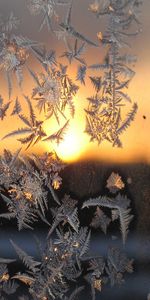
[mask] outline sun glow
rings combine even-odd
[[[73,162],[78,160],[84,157],[87,150],[87,146],[89,142],[89,140],[88,136],[84,133],[85,127],[85,122],[83,114],[84,113],[81,108],[76,107],[76,113],[73,119],[71,119],[70,118],[68,127],[65,133],[62,141],[58,144],[57,145],[56,141],[52,142],[48,141],[44,142],[45,148],[46,146],[46,151],[52,151],[54,150],[61,159],[66,162]],[[57,131],[59,129],[58,125],[56,121],[49,121],[45,124],[44,129],[45,131],[49,136],[50,132],[50,128],[52,133]],[[60,127],[64,125],[64,118],[60,119],[61,123]],[[78,98],[76,98],[76,102],[78,102]],[[69,116],[68,114],[68,120],[69,118],[70,114]]]
[[[64,140],[60,145],[56,146],[56,149],[55,149],[59,156],[61,158],[65,161],[71,161],[75,160],[79,157],[81,152],[80,145],[77,133],[75,131],[73,135],[72,133],[67,134]]]
[[[52,143],[47,141],[42,141],[25,151],[25,147],[22,147],[22,153],[28,154],[29,153],[35,153],[40,154],[44,152],[51,152],[53,149],[63,161],[70,162],[74,162],[84,160],[98,160],[120,162],[127,163],[125,162],[143,161],[150,162],[150,142],[148,138],[150,129],[150,121],[149,123],[150,116],[149,93],[142,93],[149,90],[149,74],[150,62],[146,67],[144,57],[142,62],[144,66],[139,65],[136,77],[133,81],[133,84],[130,89],[130,93],[131,99],[137,99],[139,107],[135,120],[130,128],[122,135],[123,148],[113,148],[108,142],[104,142],[99,146],[95,143],[89,143],[90,138],[85,132],[85,116],[84,109],[86,106],[85,99],[91,94],[90,85],[84,93],[83,89],[79,95],[80,96],[76,96],[75,103],[76,112],[73,120],[68,113],[67,118],[70,119],[69,125],[63,140],[59,145],[56,145],[56,141]],[[10,116],[8,113],[8,117],[1,122],[1,137],[12,131],[22,127],[22,122],[15,116]],[[0,141],[0,155],[3,151],[3,149],[9,149],[14,152],[21,147],[19,141],[14,137],[6,139]],[[60,127],[55,120],[48,120],[44,122],[44,129],[48,136],[56,132],[59,128],[65,124],[64,117],[60,122]],[[27,106],[21,95],[19,99],[22,105],[22,108],[26,116],[28,113]],[[25,81],[25,86],[24,90],[26,95],[28,94],[29,85],[28,81]],[[7,88],[3,94],[3,98],[7,100]],[[19,93],[15,90],[14,97]],[[145,74],[144,81],[143,80],[143,73]],[[142,118],[145,114],[146,119]],[[5,84],[2,80],[3,86],[5,86]],[[42,114],[39,119],[42,120]]]
[[[83,131],[81,128],[81,124],[79,123],[73,122],[66,133],[64,137],[64,139],[59,145],[53,144],[53,147],[56,152],[60,158],[64,161],[69,162],[78,160],[81,156],[86,148],[87,145],[85,141],[84,133],[82,133]]]

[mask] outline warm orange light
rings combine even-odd
[[[84,111],[84,110],[81,105],[80,107],[76,106],[76,111],[75,115],[73,119],[70,119],[70,116],[71,115],[66,113],[66,117],[71,120],[69,122],[68,128],[65,134],[64,135],[64,139],[57,146],[56,141],[54,142],[47,141],[49,142],[44,142],[44,148],[46,148],[46,151],[50,151],[54,150],[61,159],[66,162],[72,162],[82,158],[87,150],[87,146],[89,142],[89,138],[87,136],[84,132],[85,128]],[[45,132],[49,135],[54,132],[56,132],[59,128],[57,122],[53,119],[45,123],[44,128]],[[64,120],[62,117],[60,120],[61,122],[60,127],[64,125]],[[75,103],[78,104],[79,100],[77,96],[74,100]]]
[[[78,160],[82,155],[84,151],[85,151],[87,146],[86,137],[84,134],[83,129],[83,122],[80,121],[80,119],[77,119],[70,122],[70,125],[64,137],[64,139],[58,146],[54,141],[51,145],[51,143],[46,143],[46,148],[49,148],[49,151],[52,147],[56,152],[57,154],[63,161],[70,162]]]
[[[147,58],[146,62],[144,56],[137,68],[137,73],[132,82],[129,93],[133,101],[137,101],[139,108],[135,120],[127,131],[122,135],[121,139],[124,147],[120,149],[111,147],[113,146],[107,142],[103,142],[99,147],[96,143],[90,142],[90,137],[84,132],[85,128],[85,115],[84,108],[87,106],[86,99],[89,95],[92,95],[93,89],[90,85],[87,88],[83,87],[74,100],[76,110],[74,119],[72,121],[68,112],[67,119],[70,119],[68,130],[64,136],[64,140],[57,146],[55,142],[44,142],[42,141],[33,147],[29,148],[28,151],[24,152],[25,147],[23,147],[22,152],[27,153],[35,153],[40,154],[45,151],[48,152],[55,150],[62,160],[69,162],[74,162],[80,160],[101,160],[109,162],[113,161],[115,162],[122,163],[138,161],[146,161],[150,163],[150,142],[148,138],[149,137],[150,125],[149,118],[150,120],[149,89],[149,76],[150,64]],[[8,112],[8,117],[1,121],[0,120],[1,128],[1,137],[11,131],[22,127],[22,123],[17,116],[11,116]],[[0,146],[0,155],[4,149],[10,149],[13,153],[21,146],[16,137],[12,137],[1,141]],[[66,120],[63,117],[59,126],[54,119],[47,120],[44,124],[44,129],[48,136],[56,132],[65,124]],[[23,97],[21,95],[19,99],[23,109],[24,114],[27,115],[28,111],[26,103]],[[29,82],[25,79],[24,88],[24,94],[28,95],[32,94],[29,90]],[[3,95],[4,100],[8,98],[6,84],[2,77],[2,85],[5,87]],[[13,96],[14,100],[18,94],[17,88]],[[30,90],[32,90],[33,84],[30,85]],[[40,115],[40,119],[42,120],[43,115]],[[13,102],[12,100],[11,110],[13,106]],[[146,116],[144,120],[143,116]]]
[[[84,147],[84,143],[82,143],[82,139],[79,130],[78,130],[71,128],[66,134],[63,141],[58,145],[54,146],[55,150],[60,158],[64,160],[65,161],[73,161],[79,158],[81,154]]]

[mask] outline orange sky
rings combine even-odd
[[[107,141],[98,146],[94,143],[89,142],[90,138],[84,133],[85,125],[85,117],[84,110],[87,104],[86,97],[93,95],[94,91],[92,87],[88,85],[89,86],[82,87],[75,98],[76,106],[76,112],[74,120],[71,120],[69,129],[66,135],[64,142],[58,147],[54,144],[42,142],[30,149],[30,152],[50,151],[53,147],[57,152],[60,157],[68,161],[83,159],[96,159],[123,162],[142,160],[150,162],[150,140],[149,136],[150,130],[150,60],[149,56],[150,50],[150,37],[148,29],[148,23],[150,27],[150,20],[144,14],[145,20],[143,27],[143,33],[134,43],[134,51],[138,56],[138,61],[136,65],[136,74],[129,87],[128,92],[134,102],[137,102],[139,108],[135,120],[122,136],[121,138],[123,145],[122,149],[113,148]],[[0,135],[1,137],[10,131],[22,126],[21,122],[12,115],[3,121],[0,121],[1,127],[1,131]],[[20,143],[17,142],[15,137],[0,142],[0,151],[5,148],[8,148],[14,150],[20,147]],[[23,86],[23,93],[30,95],[33,87],[33,82],[29,74],[25,70],[25,78]],[[25,111],[26,111],[26,104],[25,104],[15,80],[14,81],[14,86],[15,86],[12,99],[13,102],[18,94]],[[1,82],[0,94],[7,100],[8,96],[5,81],[1,74],[0,78]],[[94,63],[95,51],[93,48],[88,48],[87,57],[89,64]],[[52,130],[57,130],[55,123],[49,120],[45,124],[45,128],[48,134]],[[71,77],[75,80],[76,75],[74,71],[74,65],[71,71],[70,70]],[[102,59],[103,55],[103,51],[100,49],[96,58]],[[35,61],[32,61],[33,70],[37,69],[37,65]],[[47,33],[45,29],[44,32],[43,39],[46,39]],[[130,105],[127,105],[128,110],[130,110]],[[147,119],[142,119],[144,114]],[[53,47],[50,44],[50,49]],[[8,3],[11,0],[7,0]],[[150,9],[149,1],[148,4]],[[60,43],[59,46],[60,51]]]
[[[104,142],[99,146],[95,143],[90,143],[88,135],[84,133],[85,127],[85,118],[84,109],[86,106],[86,97],[93,94],[93,89],[91,86],[88,90],[85,86],[81,88],[74,100],[76,104],[76,111],[75,118],[70,121],[70,126],[66,134],[64,141],[57,148],[56,144],[47,142],[42,142],[30,149],[30,152],[50,151],[52,148],[56,150],[62,159],[69,161],[81,159],[100,159],[104,160],[124,162],[136,160],[144,160],[149,161],[150,155],[150,142],[149,138],[150,126],[150,105],[148,105],[149,99],[149,93],[145,92],[149,90],[149,73],[147,69],[147,75],[143,81],[142,70],[137,74],[134,79],[129,90],[129,93],[133,100],[137,102],[139,107],[135,120],[131,125],[124,133],[121,138],[124,147],[120,149],[112,147],[108,142]],[[14,116],[11,116],[1,122],[1,136],[4,136],[8,132],[24,125]],[[14,138],[9,138],[1,142],[0,149],[8,148],[13,150],[21,146],[16,140],[15,136]],[[54,120],[47,120],[44,127],[47,133],[48,134],[55,131],[59,128]],[[26,95],[32,86],[27,79],[24,85],[24,91]],[[25,100],[20,95],[20,98],[25,114],[27,113]],[[143,115],[146,115],[146,119],[143,119]],[[7,97],[7,93],[5,93],[5,100]],[[127,108],[130,109],[130,104]],[[30,82],[32,82],[31,78]],[[15,99],[15,95],[13,99]]]

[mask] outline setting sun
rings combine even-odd
[[[57,153],[59,157],[65,161],[71,161],[75,160],[79,158],[81,154],[84,149],[84,142],[80,133],[80,131],[72,128],[70,128],[66,134],[63,141],[57,146],[58,145],[54,145],[54,148]]]
[[[83,159],[84,154],[87,150],[87,145],[89,144],[89,140],[88,136],[84,133],[85,127],[85,125],[83,115],[84,111],[81,106],[80,109],[77,105],[76,109],[76,113],[74,117],[74,118],[69,120],[69,125],[66,131],[62,141],[58,144],[57,145],[56,141],[52,142],[48,141],[44,142],[45,148],[46,146],[46,151],[50,151],[54,150],[61,159],[66,162],[71,162],[76,161],[79,159]],[[50,133],[50,128],[52,132],[56,132],[57,130],[58,125],[56,121],[52,120],[47,122],[46,121],[44,128],[47,134],[49,135]],[[61,126],[63,126],[64,122],[63,117],[61,120]],[[77,96],[75,100],[77,104],[79,100]],[[68,115],[68,120],[69,118],[69,113]]]
[[[51,149],[49,148],[53,148],[61,159],[64,161],[69,162],[75,161],[79,159],[83,154],[86,150],[87,144],[87,137],[84,133],[84,127],[83,120],[79,118],[79,116],[72,120],[70,121],[68,130],[67,130],[65,135],[63,141],[62,140],[58,146],[56,143],[57,142],[50,143],[46,143],[46,148]]]

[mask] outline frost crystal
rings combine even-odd
[[[125,186],[125,185],[122,180],[121,177],[120,175],[119,177],[119,174],[112,172],[109,178],[108,178],[106,187],[108,188],[110,192],[115,193],[120,190],[124,188]]]
[[[112,146],[123,147],[120,138],[120,134],[128,128],[134,119],[138,107],[136,103],[133,104],[131,109],[124,120],[122,120],[122,106],[124,106],[126,102],[131,102],[130,97],[126,94],[126,90],[129,86],[130,82],[135,74],[135,73],[129,65],[135,61],[135,58],[128,54],[124,55],[122,49],[129,47],[128,40],[129,38],[137,36],[140,32],[140,23],[137,16],[138,7],[140,3],[137,1],[128,1],[124,0],[120,1],[115,0],[111,1],[96,0],[93,4],[91,4],[89,9],[99,18],[106,15],[108,18],[108,25],[105,33],[100,32],[96,35],[100,44],[107,47],[107,52],[104,61],[105,62],[94,64],[88,67],[92,70],[98,70],[103,71],[103,76],[91,76],[90,78],[95,90],[95,95],[91,97],[88,97],[89,105],[86,111],[86,131],[90,136],[92,141],[97,141],[99,145],[102,141],[106,140],[114,145]],[[130,29],[132,27],[137,29],[131,33]]]

